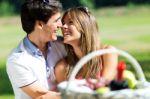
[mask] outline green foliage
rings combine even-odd
[[[13,15],[14,13],[14,9],[13,5],[9,4],[7,1],[4,1],[0,2],[0,16],[4,16]]]
[[[128,2],[127,7],[130,9],[135,8],[136,5],[132,2]]]
[[[1,67],[0,68],[0,78],[1,76],[0,80],[1,78],[0,89],[0,93],[11,94],[12,94],[12,87],[9,80],[7,75],[6,72],[6,64],[2,62],[3,63],[0,62]],[[2,98],[0,99],[5,99],[3,98]]]
[[[89,7],[87,8],[93,9],[94,7],[94,0],[80,0],[80,3],[84,6]]]

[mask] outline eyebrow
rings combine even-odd
[[[61,20],[61,17],[58,17],[55,21],[57,22],[60,18]]]

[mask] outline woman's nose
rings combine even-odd
[[[68,28],[67,24],[63,24],[62,27],[64,29]]]
[[[68,30],[68,28],[67,24],[63,24],[61,28],[62,33],[63,33]]]

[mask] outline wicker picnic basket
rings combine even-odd
[[[145,77],[140,65],[139,64],[131,55],[124,51],[117,49],[103,49],[105,50],[101,50],[95,51],[87,55],[80,60],[76,65],[72,72],[68,81],[65,81],[61,83],[58,85],[58,89],[61,93],[62,99],[150,99],[150,83],[146,81]],[[124,57],[128,59],[128,60],[132,65],[134,69],[136,72],[138,78],[136,86],[138,88],[134,89],[125,89],[114,91],[110,91],[106,93],[102,94],[99,94],[94,91],[89,90],[88,88],[83,86],[79,86],[80,84],[84,84],[85,82],[85,80],[76,80],[75,77],[78,72],[86,62],[87,62],[94,57],[106,54],[108,54],[109,53],[117,53],[119,55]]]

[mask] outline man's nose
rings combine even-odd
[[[57,27],[60,28],[62,27],[62,23],[63,22],[59,21]]]

